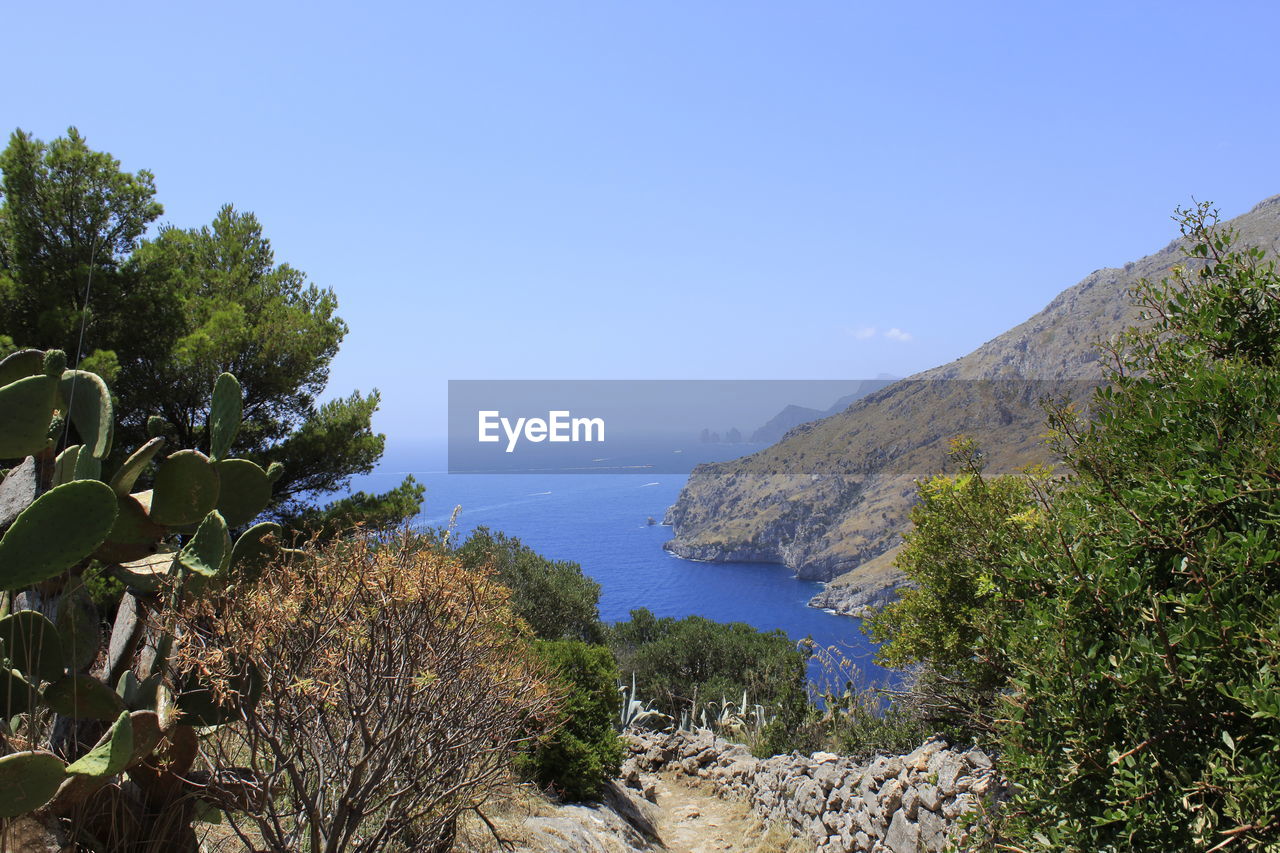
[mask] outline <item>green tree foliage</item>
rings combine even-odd
[[[881,643],[876,660],[880,665],[899,670],[915,669],[915,709],[931,722],[957,725],[974,734],[990,734],[996,696],[1011,675],[1003,646],[996,642],[999,621],[1009,619],[1010,596],[998,594],[997,579],[1007,580],[1009,559],[1024,544],[1040,513],[1037,497],[1049,489],[1048,470],[1037,469],[1022,476],[984,477],[981,454],[972,438],[957,438],[952,445],[952,458],[959,470],[953,475],[940,475],[918,483],[918,500],[911,513],[912,526],[895,563],[916,584],[863,623],[874,640]]]
[[[1054,851],[1280,850],[1280,548],[1276,545],[1280,500],[1280,277],[1258,249],[1239,249],[1206,206],[1181,212],[1190,257],[1172,278],[1137,292],[1152,324],[1112,349],[1114,369],[1093,402],[1094,421],[1084,421],[1067,405],[1051,409],[1054,442],[1073,476],[1047,496],[1041,511],[1023,516],[1015,547],[1009,547],[1010,524],[993,519],[985,544],[979,527],[964,539],[994,555],[985,568],[991,594],[953,602],[977,636],[950,638],[956,617],[941,621],[934,639],[911,640],[923,621],[885,622],[913,650],[955,664],[967,649],[1001,649],[1010,675],[1000,695],[1003,769],[1019,787],[999,830],[1013,843],[1000,849]],[[964,492],[939,509],[938,523],[964,529],[966,513],[982,511],[985,497]],[[926,594],[944,602],[946,580],[936,573],[917,572]],[[943,549],[938,558],[969,572],[961,549],[954,555]]]
[[[807,706],[806,657],[781,629],[763,633],[744,623],[718,623],[695,615],[681,619],[655,617],[648,609],[631,610],[631,619],[608,627],[606,638],[624,672],[635,672],[638,684],[658,709],[676,718],[689,710],[696,695],[701,702],[739,699],[745,689],[750,703],[763,705],[775,715],[803,715]]]
[[[66,136],[48,144],[16,130],[0,157],[0,325],[10,349],[15,345],[62,349],[72,356],[89,356],[80,366],[99,371],[111,381],[118,342],[132,334],[143,340],[167,313],[168,301],[146,282],[139,282],[125,266],[149,225],[164,211],[154,199],[154,179],[150,171],[121,172],[119,162],[106,153],[92,151],[74,127]],[[86,291],[92,295],[91,307],[82,312]],[[82,321],[85,326],[84,348],[81,339]]]
[[[617,775],[623,755],[622,743],[613,726],[621,706],[618,688],[619,672],[612,653],[605,647],[572,640],[540,641],[534,643],[535,652],[556,674],[564,694],[559,729],[538,739],[528,754],[518,760],[518,768],[529,778],[567,800],[593,799],[599,795],[605,783]]]
[[[380,401],[377,391],[317,402],[328,381],[330,364],[346,332],[333,290],[308,283],[304,273],[277,260],[256,216],[224,205],[209,226],[189,229],[165,227],[150,241],[143,234],[161,214],[150,172],[126,173],[109,154],[92,151],[74,128],[48,145],[18,130],[1,156],[3,199],[0,208],[0,326],[10,346],[57,347],[87,355],[84,364],[106,375],[126,417],[119,424],[119,447],[137,446],[147,438],[149,416],[163,417],[172,446],[206,447],[211,381],[221,372],[233,372],[243,385],[245,429],[236,437],[235,451],[264,465],[280,461],[284,472],[275,485],[275,514],[330,530],[359,517],[378,525],[415,515],[421,490],[410,481],[384,496],[362,495],[323,512],[309,507],[315,498],[345,488],[353,475],[370,472],[384,450],[384,436],[373,432],[370,421]]]
[[[1259,250],[1235,250],[1231,233],[1216,230],[1207,207],[1184,212],[1184,231],[1194,246],[1187,264],[1173,278],[1139,293],[1155,325],[1129,337],[1093,424],[1083,424],[1062,410],[1053,419],[1065,459],[1078,477],[1052,504],[1043,544],[1013,564],[1013,581],[1030,588],[1020,620],[1008,636],[1013,688],[1005,737],[1008,761],[1024,786],[1013,823],[1046,850],[1273,850],[1280,846],[1280,555],[1276,526],[1280,513],[1280,361],[1280,279]]]
[[[328,541],[358,527],[365,531],[375,533],[390,532],[418,513],[422,502],[424,487],[410,474],[399,486],[385,493],[374,494],[358,491],[332,502],[324,507],[308,507],[282,514],[282,522],[290,529],[312,531],[321,541]]]
[[[512,604],[517,613],[529,623],[536,637],[549,640],[569,639],[596,642],[601,638],[598,607],[600,584],[583,574],[580,566],[575,562],[550,560],[540,555],[516,538],[480,526],[456,552],[468,568],[487,566],[496,573],[501,583],[512,591]]]

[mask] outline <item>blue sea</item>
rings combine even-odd
[[[698,615],[720,622],[744,622],[762,630],[782,629],[795,642],[810,637],[821,647],[834,648],[845,663],[835,670],[816,656],[810,663],[811,683],[841,687],[848,678],[860,687],[889,682],[894,674],[872,664],[874,646],[861,631],[859,620],[808,607],[806,602],[822,588],[820,583],[799,580],[784,566],[758,563],[710,563],[679,559],[661,548],[672,530],[661,524],[666,508],[675,502],[686,477],[682,475],[626,474],[445,474],[439,453],[426,451],[388,454],[379,470],[354,485],[367,490],[391,489],[408,472],[427,487],[424,510],[414,525],[440,528],[454,522],[453,537],[463,537],[481,525],[516,537],[548,558],[574,561],[601,585],[600,612],[604,622],[625,620],[632,609],[645,607],[660,617]]]

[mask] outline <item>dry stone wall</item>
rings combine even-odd
[[[989,756],[979,749],[959,750],[934,737],[906,756],[879,756],[864,764],[829,753],[779,755],[764,760],[753,757],[745,746],[728,742],[705,730],[696,732],[633,732],[628,735],[630,754],[622,767],[622,782],[643,791],[652,787],[645,775],[666,770],[713,782],[722,796],[745,800],[766,821],[788,823],[799,835],[811,838],[820,853],[855,851],[862,853],[928,853],[964,847],[962,815],[989,812],[1001,796],[1001,785]]]

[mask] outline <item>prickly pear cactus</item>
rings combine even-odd
[[[146,803],[188,801],[198,804],[201,791],[184,778],[198,750],[197,728],[234,718],[236,709],[217,705],[208,686],[190,678],[171,677],[167,668],[177,637],[164,630],[175,607],[233,576],[250,583],[281,554],[282,529],[271,523],[258,524],[234,540],[230,530],[246,526],[266,508],[279,470],[228,456],[242,417],[241,388],[230,373],[219,376],[213,390],[209,421],[209,456],[195,449],[177,450],[157,462],[164,443],[164,422],[152,418],[152,438],[105,478],[101,469],[111,450],[115,418],[107,385],[93,373],[67,369],[63,352],[22,350],[0,361],[0,492],[0,709],[0,741],[7,741],[0,763],[0,820],[26,814],[54,820],[93,801],[109,821],[112,809],[122,805],[129,814],[148,814],[135,803],[110,804],[111,797],[141,796]],[[96,611],[79,576],[96,561],[126,586],[110,635],[104,644]],[[152,828],[176,839],[172,814]],[[254,702],[257,691],[247,682],[238,702]],[[208,814],[206,804],[186,807],[183,815]],[[143,820],[132,831],[153,844]],[[153,488],[134,492],[150,471]],[[79,443],[61,447],[72,427]],[[126,775],[134,786],[109,785]]]

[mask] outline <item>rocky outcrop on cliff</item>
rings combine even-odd
[[[809,839],[819,853],[850,853],[860,851],[900,853],[935,853],[962,839],[961,816],[992,812],[1007,792],[997,774],[991,758],[979,749],[959,750],[934,737],[907,755],[880,756],[863,763],[829,753],[779,755],[765,759],[754,758],[746,747],[723,740],[708,731],[667,733],[633,732],[628,737],[631,756],[623,763],[622,782],[638,790],[650,784],[649,773],[671,772],[713,783],[720,796],[746,802],[765,823],[784,824],[800,837]]]
[[[860,399],[843,412],[790,430],[779,443],[743,459],[698,466],[667,516],[674,538],[665,546],[676,555],[702,560],[779,562],[795,570],[801,578],[832,581],[820,597],[821,605],[848,612],[881,602],[903,576],[876,559],[900,543],[914,497],[914,481],[944,469],[949,439],[964,432],[979,440],[993,474],[1013,470],[1028,463],[1050,461],[1039,437],[1043,431],[1042,396],[1066,396],[1082,400],[1102,374],[1094,341],[1111,339],[1139,319],[1128,292],[1143,279],[1163,279],[1183,257],[1177,240],[1160,251],[1123,267],[1098,270],[1059,295],[1040,313],[960,359],[893,384]],[[1280,199],[1277,195],[1227,224],[1239,231],[1241,242],[1275,252],[1280,243]]]

